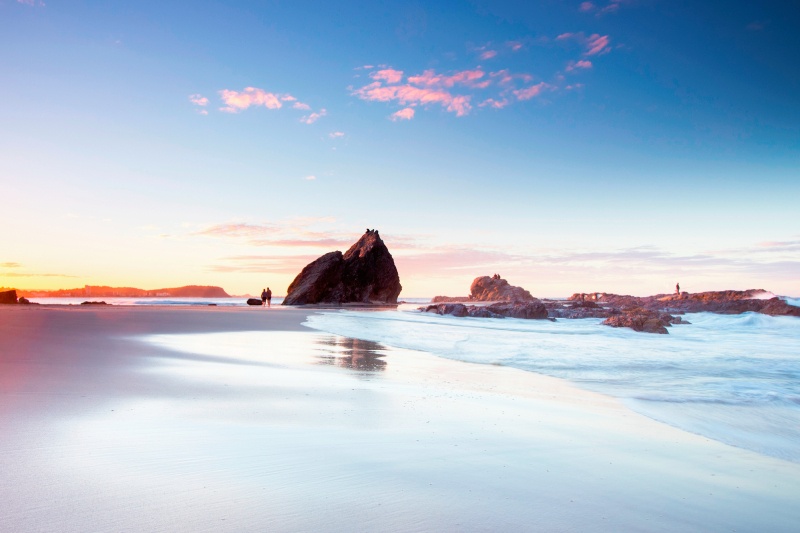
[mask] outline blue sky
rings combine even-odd
[[[397,260],[406,296],[465,293],[473,277],[496,272],[542,297],[597,290],[643,294],[669,291],[678,280],[687,291],[758,287],[800,295],[800,216],[796,207],[800,184],[800,13],[797,2],[671,2],[655,0],[604,2],[301,2],[142,2],[130,3],[7,1],[0,2],[0,173],[7,204],[0,214],[0,286],[50,288],[100,284],[152,287],[213,283],[239,295],[271,284],[279,295],[305,263],[331,249],[345,249],[367,227],[378,228]]]

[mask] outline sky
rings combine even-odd
[[[405,297],[467,294],[472,278],[496,273],[542,298],[597,291],[644,295],[673,291],[677,281],[685,291],[761,288],[794,297],[800,293],[800,1],[697,2],[673,0],[411,1],[135,2],[0,0],[0,227],[0,287],[50,289],[102,285],[150,288],[218,284],[234,295],[257,294],[267,285],[280,296],[302,267],[325,252],[347,249],[368,228],[377,228],[396,261]]]

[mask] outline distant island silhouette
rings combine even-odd
[[[225,298],[230,296],[223,288],[216,286],[205,286],[191,285],[172,288],[164,288],[148,290],[130,287],[117,287],[87,285],[81,288],[52,290],[17,290],[18,295],[27,298],[34,297],[38,298],[51,297],[169,297]]]

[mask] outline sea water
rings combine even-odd
[[[692,324],[672,326],[668,335],[655,335],[601,325],[601,319],[560,319],[556,322],[541,320],[462,318],[423,313],[408,306],[396,311],[331,311],[309,316],[306,326],[334,334],[377,342],[394,347],[426,351],[434,355],[473,363],[502,365],[565,379],[582,387],[621,399],[629,408],[657,420],[712,439],[774,457],[800,462],[800,317],[775,317],[754,313],[731,315],[696,313],[683,316]]]

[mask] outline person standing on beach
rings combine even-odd
[[[262,302],[262,306],[266,306],[267,298],[268,298],[266,289],[262,289],[261,298]]]
[[[267,307],[271,307],[271,299],[272,293],[269,287],[267,287],[267,288],[264,294],[265,294],[266,302]]]

